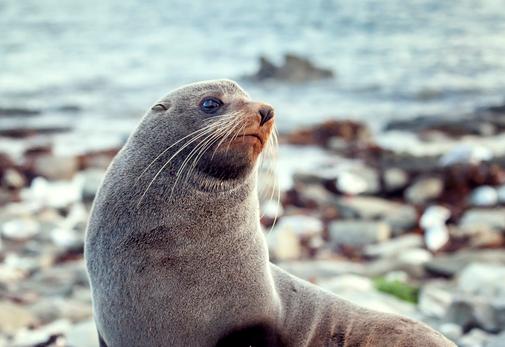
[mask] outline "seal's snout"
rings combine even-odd
[[[273,108],[269,105],[262,105],[259,109],[258,113],[259,113],[261,119],[260,122],[260,126],[264,126],[263,125],[274,117],[274,112]]]

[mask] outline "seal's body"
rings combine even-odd
[[[265,239],[259,224],[258,201],[256,189],[256,160],[271,137],[273,112],[270,106],[251,101],[245,92],[232,81],[222,80],[192,84],[172,92],[151,109],[111,164],[95,200],[87,232],[85,254],[91,282],[95,319],[102,346],[412,346],[454,346],[448,340],[423,324],[404,318],[370,311],[355,306],[322,289],[294,277],[269,263]]]

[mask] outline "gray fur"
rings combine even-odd
[[[143,171],[156,156],[171,144],[202,126],[202,116],[196,107],[200,99],[209,94],[218,94],[226,102],[239,99],[247,103],[250,98],[235,82],[224,80],[197,83],[173,91],[160,101],[163,107],[155,107],[144,116],[140,124],[111,164],[95,200],[87,231],[85,254],[91,283],[95,319],[100,336],[106,346],[214,346],[234,330],[261,324],[278,335],[277,345],[294,346],[454,346],[449,341],[425,325],[400,317],[365,310],[286,273],[269,262],[266,244],[259,223],[255,165],[238,179],[224,181],[210,177],[197,170],[190,179],[173,189],[175,174],[185,153],[175,159],[161,173],[139,203],[147,185],[167,159],[164,155],[142,175]]]

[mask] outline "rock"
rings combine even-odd
[[[499,200],[497,191],[494,187],[488,186],[482,186],[476,188],[471,194],[470,199],[470,203],[474,206],[493,206],[497,204]]]
[[[28,218],[24,218],[22,219],[16,219],[10,220],[4,223],[2,227],[2,236],[8,239],[19,241],[27,240],[37,235],[40,231],[40,227],[38,223],[34,219]]]
[[[69,206],[70,204],[81,201],[82,184],[82,180],[78,177],[71,181],[66,181],[50,182],[41,177],[36,177],[29,188],[22,191],[21,195],[23,199],[41,207],[65,208]]]
[[[488,334],[481,330],[476,328],[475,328],[470,331],[470,332],[459,339],[458,344],[461,347],[483,347],[487,344],[486,343],[489,338],[489,334]]]
[[[363,254],[370,258],[377,258],[394,257],[408,249],[415,248],[419,248],[423,246],[423,241],[421,236],[416,234],[406,234],[393,239],[388,240],[378,244],[371,244],[364,247]]]
[[[79,172],[79,174],[82,178],[83,182],[82,191],[82,198],[84,201],[91,202],[94,198],[97,191],[101,184],[103,178],[105,174],[104,170],[97,168],[92,168]]]
[[[336,186],[339,191],[343,193],[352,195],[363,194],[375,194],[380,192],[379,176],[376,170],[370,168],[365,166],[356,166],[358,167],[348,169],[339,173],[336,179]]]
[[[329,230],[330,244],[334,247],[348,246],[357,248],[367,246],[365,245],[381,242],[389,239],[391,233],[391,229],[389,225],[383,222],[363,221],[354,221],[349,220],[345,221],[337,221],[330,223]]]
[[[503,298],[491,298],[478,295],[466,294],[458,293],[454,298],[449,307],[447,313],[447,319],[452,322],[456,323],[466,329],[473,327],[478,327],[488,332],[495,333],[505,329],[505,304]]]
[[[476,262],[503,264],[505,264],[505,253],[501,250],[464,250],[448,255],[438,256],[429,261],[425,264],[425,268],[431,273],[439,276],[452,277],[471,263]]]
[[[408,185],[409,179],[408,174],[404,170],[397,168],[387,168],[383,174],[384,186],[386,193],[391,193],[402,190]]]
[[[479,263],[472,263],[463,269],[457,278],[459,291],[467,293],[479,295],[490,298],[503,298],[505,301],[505,265],[484,263]]]
[[[389,201],[384,199],[374,197],[362,196],[355,196],[353,197],[343,198],[336,201],[337,206],[343,217],[351,219],[380,220],[391,226],[393,235],[398,235],[416,226],[417,222],[417,211],[411,206]]]
[[[449,240],[449,232],[448,228],[444,225],[437,225],[426,229],[425,232],[424,237],[427,248],[431,251],[435,252],[439,250],[446,245]]]
[[[442,206],[431,206],[426,209],[421,218],[419,223],[422,228],[425,229],[424,240],[429,250],[436,251],[442,248],[449,240],[449,231],[445,224],[451,215],[450,210]]]
[[[408,188],[405,192],[405,197],[408,202],[412,204],[419,205],[425,204],[430,201],[438,199],[442,193],[444,188],[443,182],[440,178],[434,177],[429,177],[427,178],[422,178],[418,180]]]
[[[273,259],[278,261],[287,260],[293,260],[301,258],[302,250],[299,237],[296,234],[294,230],[288,227],[282,228],[276,227],[271,233],[267,234],[267,240],[270,253]]]
[[[286,142],[295,145],[314,145],[325,148],[329,147],[331,142],[335,139],[341,139],[347,142],[353,142],[360,141],[365,142],[369,140],[371,136],[370,130],[362,123],[349,120],[330,120],[318,125],[308,128],[299,129],[284,136]]]
[[[0,116],[6,116],[11,117],[15,116],[17,117],[21,116],[25,117],[30,116],[34,116],[39,114],[42,112],[39,110],[29,108],[13,107],[0,107]]]
[[[57,156],[48,154],[36,157],[34,164],[34,171],[36,175],[45,177],[51,180],[69,180],[74,176],[78,169],[78,161],[76,157],[70,156]]]
[[[258,71],[254,75],[250,76],[251,79],[259,81],[273,79],[293,83],[298,83],[316,80],[331,78],[335,75],[333,73],[330,69],[319,68],[313,65],[309,60],[290,54],[286,54],[284,64],[280,66],[277,66],[264,57],[260,57],[260,66]]]
[[[459,224],[459,227],[464,230],[473,233],[473,232],[494,230],[495,231],[500,231],[505,230],[505,208],[484,209],[480,208],[473,208],[475,209],[468,210],[463,216]]]
[[[430,317],[435,317],[440,319],[444,318],[449,307],[452,301],[452,293],[454,289],[444,281],[432,281],[422,286],[421,291],[420,289],[418,308],[423,314]]]
[[[365,277],[349,274],[336,277],[330,280],[321,281],[318,283],[321,287],[334,293],[347,300],[358,303],[364,307],[388,313],[405,315],[414,318],[419,318],[413,305],[386,294],[377,291],[374,286],[371,280]]]
[[[26,183],[26,179],[21,173],[14,169],[10,168],[8,168],[4,173],[2,180],[2,186],[6,187],[8,189],[14,189],[14,190],[23,188],[24,187]]]
[[[492,159],[493,155],[491,151],[487,148],[482,146],[476,145],[462,144],[454,147],[440,158],[440,165],[445,166],[450,166],[458,164],[471,164],[476,165],[483,161],[488,161]]]
[[[327,279],[344,274],[363,274],[366,268],[365,264],[347,261],[325,260],[317,260],[313,261],[287,261],[281,262],[277,265],[292,274],[306,280],[317,279]]]
[[[440,325],[439,330],[442,334],[452,341],[457,341],[462,337],[463,333],[462,329],[459,325],[452,323],[444,323]]]
[[[69,345],[75,347],[98,347],[98,337],[96,328],[95,324],[93,320],[89,320],[75,325],[70,329],[66,335],[67,340]]]
[[[12,347],[21,347],[44,346],[60,346],[64,343],[64,339],[60,336],[67,332],[71,327],[70,321],[65,320],[59,320],[50,324],[34,329],[22,329],[17,332],[12,342]],[[48,341],[53,340],[57,340],[53,337],[57,337],[60,344],[54,341],[55,344],[47,344]]]
[[[6,128],[0,129],[0,136],[9,138],[20,139],[32,137],[38,135],[53,135],[72,131],[72,128],[67,126],[42,126],[40,127],[24,127]]]
[[[0,333],[8,334],[12,334],[21,328],[30,326],[37,323],[36,319],[30,311],[23,306],[12,303],[5,301],[0,301]]]
[[[484,346],[487,347],[501,347],[505,346],[505,331],[504,331],[499,334],[494,336],[490,336],[486,345]]]

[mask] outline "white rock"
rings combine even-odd
[[[389,225],[383,222],[364,221],[356,220],[346,220],[342,221],[334,221],[329,226],[330,241],[333,246],[341,246],[362,247],[374,243],[381,242],[390,238],[391,233],[391,229]]]
[[[433,226],[425,230],[424,236],[426,245],[428,249],[432,251],[436,251],[443,247],[447,243],[449,239],[449,231],[445,225],[439,225],[437,226]]]
[[[488,161],[492,159],[493,155],[492,151],[485,147],[480,145],[474,144],[462,144],[454,147],[450,150],[444,155],[440,159],[440,165],[445,166],[449,166],[460,163],[473,164],[477,164],[483,161]]]
[[[431,260],[433,258],[432,254],[424,249],[416,248],[407,249],[402,252],[398,254],[397,258],[399,263],[406,265],[421,265]]]
[[[482,208],[473,208],[475,209],[468,210],[463,216],[460,222],[459,227],[471,233],[481,230],[487,231],[492,230],[498,231],[505,230],[505,208],[484,209]]]
[[[98,337],[96,327],[93,320],[88,321],[77,324],[70,329],[67,334],[66,337],[69,345],[75,347],[98,347]]]
[[[458,288],[463,292],[471,294],[475,294],[490,298],[496,298],[498,297],[505,298],[505,265],[481,263],[472,263],[462,270],[458,277]]]
[[[425,284],[420,290],[418,307],[421,312],[426,315],[430,317],[440,318],[441,319],[445,317],[448,308],[452,301],[452,293],[453,289],[448,286],[447,283],[439,281],[436,281]]]
[[[41,344],[47,341],[51,336],[56,335],[62,335],[66,333],[71,327],[71,323],[67,320],[62,319],[58,320],[34,330],[24,328],[18,331],[15,336],[12,342],[12,347],[29,347]]]
[[[423,246],[423,240],[421,236],[416,234],[406,234],[389,240],[378,244],[374,244],[368,245],[364,248],[364,254],[368,257],[372,258],[383,257],[394,257],[408,249],[414,248],[418,248]]]
[[[458,325],[454,323],[444,323],[440,325],[439,330],[442,334],[452,341],[458,341],[461,337],[463,333],[462,328]]]
[[[72,203],[81,201],[82,182],[82,178],[77,176],[73,181],[66,181],[50,182],[41,177],[35,178],[29,188],[22,191],[21,195],[24,200],[29,200],[43,207],[47,206],[57,208],[62,208],[67,206]]]
[[[78,164],[77,157],[73,156],[57,156],[48,154],[37,157],[35,161],[35,170],[38,175],[45,177],[52,180],[67,180],[72,178],[78,169]]]
[[[301,257],[301,249],[300,240],[298,236],[292,229],[288,228],[276,228],[267,235],[267,240],[270,252],[273,258],[280,260],[292,260],[297,259]]]
[[[276,229],[288,229],[292,230],[295,234],[301,237],[308,238],[321,234],[323,230],[323,225],[322,221],[318,218],[310,216],[302,215],[293,215],[289,216],[284,216],[277,225]]]
[[[473,191],[470,197],[470,203],[475,206],[493,206],[497,204],[499,200],[498,193],[494,187],[490,186],[482,186],[473,190]]]
[[[279,216],[283,215],[284,211],[283,210],[282,204],[278,201],[277,200],[269,199],[262,203],[261,206],[262,216],[273,219]]]
[[[415,204],[423,204],[431,200],[437,199],[441,194],[444,188],[443,183],[441,179],[436,177],[428,177],[419,179],[410,186],[405,192],[405,197],[410,203]]]
[[[446,221],[449,219],[451,214],[449,209],[443,206],[438,206],[434,205],[436,206],[431,206],[427,208],[423,214],[420,219],[420,226],[424,229],[436,226],[445,225]]]
[[[457,344],[461,347],[483,347],[485,346],[488,339],[491,336],[482,330],[477,328],[473,328],[470,332],[459,339],[459,343]]]
[[[13,240],[25,240],[29,239],[33,237],[40,232],[40,228],[39,223],[32,219],[25,218],[23,219],[18,219],[10,220],[4,223],[2,227],[2,235],[6,238]]]
[[[349,172],[343,172],[338,175],[337,182],[337,188],[341,191],[348,194],[355,195],[363,193],[367,190],[368,186],[367,181],[361,177],[360,177]]]

